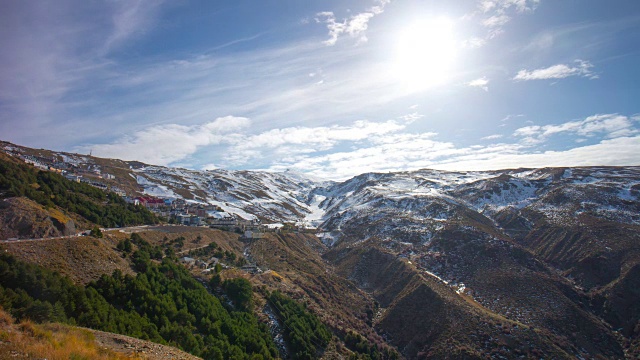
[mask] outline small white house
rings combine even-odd
[[[188,265],[195,265],[196,261],[195,259],[187,256],[183,256],[185,257],[180,258],[180,261],[185,264]]]
[[[264,237],[264,233],[259,231],[253,230],[246,230],[244,233],[244,238],[249,239],[260,239]]]

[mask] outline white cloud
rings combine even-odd
[[[594,74],[592,71],[593,66],[590,62],[581,60],[575,60],[576,65],[574,66],[563,64],[554,65],[549,67],[529,71],[524,69],[519,71],[513,80],[521,80],[525,81],[530,80],[559,79],[575,76],[585,77],[591,79],[597,79],[598,75]]]
[[[408,126],[417,114],[409,114],[394,120],[379,122],[360,120],[347,125],[304,127],[300,126],[268,130],[251,134],[250,119],[228,116],[201,125],[185,126],[175,124],[152,126],[110,144],[88,146],[80,150],[86,152],[91,148],[96,155],[143,161],[151,164],[166,165],[203,158],[201,169],[230,168],[248,164],[265,164],[264,168],[274,171],[293,169],[324,178],[343,179],[366,172],[412,170],[422,168],[433,168],[455,170],[481,170],[522,167],[597,165],[625,165],[640,164],[640,132],[635,127],[639,119],[616,114],[594,115],[580,121],[570,121],[559,125],[529,126],[517,129],[513,135],[519,140],[515,143],[491,143],[487,145],[474,144],[460,148],[453,143],[436,139],[438,134],[432,132],[410,133]],[[603,138],[599,143],[563,151],[541,151],[535,146],[558,132],[574,135],[577,140],[599,136]],[[217,151],[197,154],[202,147],[217,145]],[[481,140],[497,140],[503,138],[503,134],[492,134]]]
[[[563,151],[536,151],[522,144],[491,144],[486,146],[476,145],[460,148],[449,142],[437,141],[434,133],[416,134],[397,133],[375,138],[365,146],[320,156],[302,155],[273,163],[269,169],[273,171],[282,171],[286,169],[293,169],[315,176],[332,179],[341,180],[366,172],[378,172],[412,170],[427,168],[450,170],[493,170],[523,167],[624,165],[640,165],[640,136],[606,139],[596,144],[578,147]]]
[[[367,172],[378,172],[412,170],[427,168],[447,170],[494,170],[523,167],[574,166],[621,166],[640,165],[640,136],[606,139],[596,144],[573,148],[568,150],[538,152],[520,144],[493,144],[486,146],[476,145],[460,148],[449,142],[442,142],[434,139],[435,134],[391,134],[367,146],[317,157],[303,156],[284,162],[276,163],[269,168],[274,171],[282,171],[286,169],[294,169],[315,176],[331,179],[341,180]]]
[[[374,17],[383,13],[385,7],[391,0],[377,0],[378,5],[372,7],[363,12],[352,16],[348,19],[344,19],[341,21],[337,21],[334,12],[328,11],[317,13],[315,19],[317,23],[325,23],[329,32],[329,39],[325,40],[323,43],[330,46],[335,45],[339,37],[346,34],[353,38],[357,38],[359,42],[367,42],[366,32],[370,20]]]
[[[398,132],[405,129],[405,125],[395,120],[391,120],[384,122],[373,122],[361,120],[346,126],[342,125],[310,127],[293,127],[269,130],[255,135],[246,135],[231,147],[229,153],[234,165],[243,164],[250,160],[265,159],[271,160],[285,156],[292,156],[296,154],[310,154],[333,149],[340,144],[351,143],[356,144],[362,141],[368,141],[389,134]],[[406,120],[402,118],[407,124],[411,119]]]
[[[354,122],[351,126],[341,126],[337,125],[329,127],[293,127],[281,129],[275,129],[256,135],[249,137],[247,143],[240,147],[247,148],[278,147],[284,144],[298,144],[308,146],[319,145],[321,149],[329,148],[339,141],[356,141],[365,139],[371,136],[380,135],[404,129],[404,125],[399,124],[392,120],[381,123],[371,122],[363,120]]]
[[[434,168],[446,170],[493,170],[524,167],[530,168],[549,167],[594,166],[621,166],[640,165],[640,136],[604,140],[596,144],[574,148],[564,151],[548,151],[536,153],[527,153],[517,149],[509,153],[508,149],[496,148],[494,152],[490,152],[480,155],[469,157],[463,160],[459,159],[453,159],[446,163],[435,164]]]
[[[462,44],[463,47],[468,48],[474,49],[482,47],[487,44],[487,39],[485,38],[477,37],[473,37],[471,38],[463,41]]]
[[[479,18],[479,24],[487,29],[485,36],[475,36],[465,41],[464,46],[471,48],[476,48],[484,46],[490,40],[504,33],[504,28],[508,23],[512,21],[515,16],[525,13],[532,13],[538,6],[541,0],[479,0],[477,3],[477,10],[462,17],[465,19],[472,19]]]
[[[483,20],[482,24],[486,27],[494,28],[497,27],[501,27],[510,21],[511,19],[512,18],[508,16],[503,14],[501,15],[495,15],[490,17]]]
[[[431,164],[433,159],[441,158],[454,154],[459,151],[450,143],[436,141],[432,139],[436,134],[430,133],[422,134],[392,134],[375,138],[366,146],[362,146],[349,151],[342,151],[315,157],[308,156],[299,158],[292,162],[276,164],[270,170],[280,171],[288,168],[295,169],[309,173],[314,176],[335,179],[343,179],[367,172],[373,172],[396,171],[417,168]]]
[[[248,127],[251,123],[247,118],[227,116],[202,125],[188,126],[173,124],[153,126],[136,132],[132,136],[127,136],[111,144],[99,144],[77,148],[77,152],[85,153],[92,149],[94,155],[102,157],[115,158],[126,160],[136,160],[155,165],[168,165],[174,162],[182,160],[198,151],[200,147],[216,144],[234,142],[237,138],[232,132]]]
[[[492,135],[486,136],[481,138],[481,140],[494,140],[499,139],[503,137],[503,135],[499,134],[494,134]]]
[[[478,6],[482,12],[487,13],[492,11],[500,14],[514,8],[518,13],[528,12],[533,11],[539,6],[540,0],[481,0]]]
[[[473,87],[477,87],[483,89],[484,91],[488,91],[488,85],[489,81],[486,77],[482,77],[471,81],[467,83],[468,86]]]
[[[228,116],[200,125],[187,126],[175,124],[155,125],[121,138],[112,143],[89,145],[74,149],[82,154],[92,150],[94,155],[127,160],[136,160],[156,165],[171,165],[184,160],[198,152],[204,146],[219,145],[224,148],[224,156],[217,156],[216,163],[199,166],[203,169],[218,167],[233,167],[246,164],[250,161],[257,162],[264,160],[271,161],[275,158],[293,157],[330,150],[340,144],[350,143],[354,144],[379,138],[404,130],[409,124],[422,116],[414,113],[399,117],[399,120],[390,120],[383,122],[374,122],[363,120],[356,121],[349,125],[343,125],[308,127],[291,127],[279,129],[273,129],[255,134],[249,134],[251,122],[248,118]]]
[[[112,31],[104,43],[102,51],[105,53],[129,39],[140,35],[147,31],[152,25],[164,0],[119,0],[108,3],[112,6]]]
[[[521,118],[525,116],[524,114],[510,114],[501,119],[501,122],[506,122],[512,120],[512,119]]]
[[[639,119],[616,114],[593,115],[580,121],[571,121],[560,125],[530,126],[518,129],[514,134],[520,140],[515,143],[494,143],[487,145],[471,145],[467,147],[457,147],[454,143],[437,140],[437,133],[410,134],[403,130],[372,136],[349,150],[337,151],[324,155],[300,154],[276,161],[270,166],[271,170],[277,171],[291,168],[316,176],[335,179],[344,179],[365,172],[376,172],[412,170],[423,168],[432,168],[448,170],[489,170],[524,167],[568,166],[623,165],[640,165],[640,132],[634,127]],[[549,135],[563,133],[577,137],[573,149],[541,151],[537,146]],[[579,147],[580,139],[599,136],[604,138],[598,143]],[[481,140],[495,140],[504,138],[503,134],[493,134]]]
[[[487,12],[488,12],[496,7],[496,1],[482,0],[478,5],[482,12],[486,13]]]
[[[418,113],[418,112],[414,112],[409,114],[401,116],[400,119],[407,123],[408,124],[410,124],[424,117],[424,115]],[[409,108],[411,109],[415,109],[414,105]]]
[[[537,144],[546,141],[547,138],[553,135],[563,133],[578,135],[584,137],[593,137],[599,135],[609,138],[627,137],[637,135],[640,131],[635,126],[633,118],[617,114],[600,114],[591,116],[579,121],[572,121],[557,125],[547,125],[541,126],[535,125],[523,127],[516,130],[513,135],[522,138],[524,143],[531,145]]]

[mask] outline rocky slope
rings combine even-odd
[[[77,217],[73,218],[56,208],[46,208],[26,198],[13,198],[0,199],[0,239],[23,238],[37,238],[67,236],[76,234],[78,228],[75,224],[80,224],[85,227],[88,222],[82,220]]]

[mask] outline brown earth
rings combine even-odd
[[[206,246],[213,241],[224,250],[232,251],[239,257],[242,253],[243,244],[238,240],[238,234],[213,229],[176,226],[157,226],[155,227],[137,227],[124,230],[114,230],[105,232],[103,238],[97,238],[89,236],[72,237],[56,239],[11,241],[2,244],[3,248],[20,260],[40,265],[69,277],[74,283],[85,284],[98,279],[104,274],[110,275],[115,270],[119,270],[125,274],[134,274],[129,262],[116,248],[118,242],[130,236],[131,232],[136,232],[152,244],[161,244],[165,238],[171,240],[180,237],[185,237],[183,248],[175,249],[179,256],[185,256],[189,250]]]
[[[87,236],[57,239],[37,240],[4,243],[2,247],[18,259],[24,261],[37,264],[69,277],[74,283],[85,284],[97,279],[104,274],[110,275],[115,270],[119,270],[126,274],[133,274],[129,264],[115,248],[117,242],[111,235],[101,239]]]
[[[26,198],[20,197],[0,199],[0,240],[6,239],[17,238],[22,239],[29,238],[57,237],[75,234],[79,229],[85,228],[89,228],[87,221],[82,220],[79,216],[70,214],[56,207],[52,208],[46,208],[39,204]]]
[[[456,294],[456,288],[422,271],[418,265],[403,256],[393,255],[372,240],[353,246],[342,246],[331,250],[325,257],[335,264],[337,272],[371,293],[380,305],[374,323],[375,329],[408,358],[484,358],[488,356],[512,358],[517,357],[533,358],[541,356],[556,358],[574,358],[575,354],[586,356],[595,354],[608,358],[623,358],[622,350],[609,329],[592,315],[580,309],[566,296],[574,296],[550,275],[543,277],[526,271],[516,263],[502,268],[490,257],[480,264],[465,264],[463,258],[453,259],[458,266],[474,265],[478,278],[471,283],[476,295],[489,293],[491,289],[504,289],[489,301],[480,302],[464,292]],[[517,320],[512,311],[523,309],[539,308],[538,321],[529,321],[534,317],[524,317],[525,322]],[[479,253],[467,245],[466,250],[470,255]],[[455,255],[455,247],[462,245],[450,245],[450,256]]]
[[[195,360],[200,358],[182,351],[176,348],[118,334],[104,332],[90,329],[85,329],[95,335],[95,341],[98,346],[109,349],[111,351],[124,354],[130,357],[151,360]]]
[[[289,295],[306,303],[312,311],[318,315],[322,321],[340,333],[353,329],[365,335],[376,336],[371,326],[373,301],[369,295],[359,289],[351,282],[335,274],[333,267],[326,262],[320,254],[327,249],[315,235],[298,233],[281,234],[269,233],[265,238],[254,241],[249,245],[249,254],[257,265],[272,271],[255,277],[258,284],[263,284],[272,289],[278,289]]]

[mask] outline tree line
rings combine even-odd
[[[274,291],[268,297],[269,302],[273,305],[274,309],[284,326],[284,334],[291,353],[292,358],[296,359],[307,360],[319,358],[319,354],[327,345],[331,339],[331,333],[321,321],[303,305],[290,298],[278,291]]]
[[[110,276],[104,275],[98,280],[83,287],[72,283],[68,278],[37,265],[22,262],[5,253],[0,254],[0,305],[18,319],[28,318],[40,322],[62,322],[132,336],[174,346],[206,359],[272,359],[278,357],[278,351],[269,334],[268,328],[257,320],[253,313],[246,311],[236,311],[232,306],[224,305],[182,267],[168,257],[159,262],[150,261],[150,256],[145,250],[138,250],[131,255],[139,260],[138,276],[125,275],[117,270]]]
[[[157,223],[158,219],[154,214],[144,207],[126,203],[121,197],[112,192],[106,192],[87,184],[70,181],[62,176],[53,172],[41,171],[31,166],[0,159],[0,197],[4,198],[11,197],[26,197],[46,207],[52,207],[57,206],[69,212],[78,214],[92,222],[107,227],[126,226]]]

